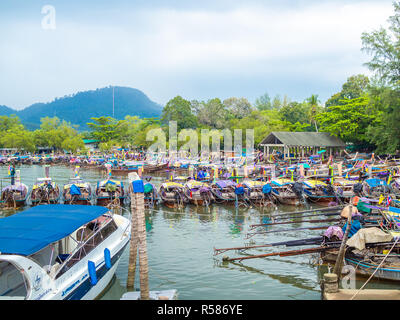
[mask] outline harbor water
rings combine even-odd
[[[261,234],[246,238],[252,224],[266,223],[270,215],[284,212],[305,210],[304,209],[280,205],[276,208],[267,209],[247,208],[236,209],[232,206],[213,204],[207,208],[188,205],[182,210],[170,209],[161,205],[146,211],[146,224],[150,290],[163,290],[176,289],[180,300],[192,299],[201,300],[264,300],[321,299],[320,279],[328,267],[319,265],[319,254],[310,254],[287,257],[274,257],[245,260],[238,262],[222,263],[222,256],[236,257],[243,255],[234,251],[229,251],[214,257],[214,248],[238,247],[247,244],[261,244],[315,237],[322,234],[323,230],[303,230],[292,232]],[[125,292],[128,272],[129,247],[124,252],[112,283],[101,299],[119,300]],[[39,165],[26,166],[22,165],[15,168],[21,172],[21,182],[29,186],[30,191],[37,177],[44,177],[44,167]],[[62,188],[73,174],[73,167],[60,166],[50,167],[50,177]],[[93,190],[98,181],[104,178],[104,172],[83,168],[79,171],[81,178],[91,183]],[[264,227],[264,231],[317,226],[297,219],[298,223],[288,225]],[[262,254],[267,252],[293,250],[294,248],[277,247],[252,249],[246,254]],[[368,284],[367,288],[397,289],[396,283],[375,281]],[[0,172],[2,188],[11,182],[7,174],[8,166],[1,166]],[[15,214],[15,209],[3,209],[0,218]],[[152,177],[151,182],[158,186],[164,181],[164,177]],[[139,273],[137,268],[135,284],[135,289],[139,291]],[[129,217],[129,205],[121,213]],[[366,279],[359,279],[355,286],[360,287]],[[121,180],[127,185],[127,177],[115,177]],[[309,216],[303,220],[310,220]]]

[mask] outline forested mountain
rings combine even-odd
[[[47,103],[36,103],[28,107],[18,111],[4,106],[0,106],[0,115],[7,115],[14,114],[18,116],[27,129],[36,129],[40,127],[40,119],[47,116],[52,117],[56,116],[75,125],[79,125],[78,130],[87,130],[86,123],[91,121],[90,117],[113,116],[113,87],[109,87],[88,91],[79,92],[75,94],[58,98],[51,102]],[[126,115],[139,116],[142,118],[149,117],[159,117],[162,111],[162,106],[152,101],[141,91],[137,89],[126,87],[114,87],[114,118],[123,120]]]

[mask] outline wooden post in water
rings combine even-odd
[[[352,215],[352,210],[353,206],[351,204],[350,206],[349,215],[347,220],[347,224],[346,228],[342,241],[334,268],[333,273],[337,274],[338,279],[340,279],[341,273],[341,268],[344,256],[345,251],[345,247],[348,237],[349,232],[351,227]]]
[[[144,205],[144,189],[143,182],[137,174],[134,173],[129,175],[131,195],[131,201],[132,217],[135,217],[135,222],[133,218],[131,222],[136,223],[136,235],[132,233],[132,237],[137,237],[136,242],[138,246],[139,252],[139,262],[140,280],[140,284],[141,300],[149,300],[148,271],[147,243],[146,238],[146,229]],[[135,255],[136,251],[133,245],[132,252],[132,263],[136,261]],[[133,281],[130,279],[130,283]],[[130,259],[131,262],[131,256]]]
[[[129,260],[128,268],[127,289],[130,290],[134,290],[134,285],[136,270],[137,257],[138,245],[138,240],[137,221],[138,221],[136,213],[137,213],[136,209],[136,197],[134,197],[131,185],[129,188],[131,200],[131,237],[130,241]],[[130,172],[129,177],[130,184],[132,182],[132,177]]]

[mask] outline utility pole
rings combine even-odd
[[[114,85],[113,87],[113,119],[114,117]]]

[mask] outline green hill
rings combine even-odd
[[[40,119],[47,116],[52,117],[56,116],[75,125],[79,125],[78,130],[87,130],[86,122],[91,122],[90,117],[109,116],[113,116],[113,89],[111,86],[104,88],[88,91],[79,92],[75,94],[58,98],[51,102],[47,103],[36,103],[19,111],[4,106],[0,106],[0,115],[5,115],[16,114],[27,128],[31,130],[39,128],[40,124]],[[146,117],[159,117],[162,111],[162,106],[150,100],[144,93],[137,89],[126,87],[114,87],[114,117],[118,119],[122,119],[127,115]]]

